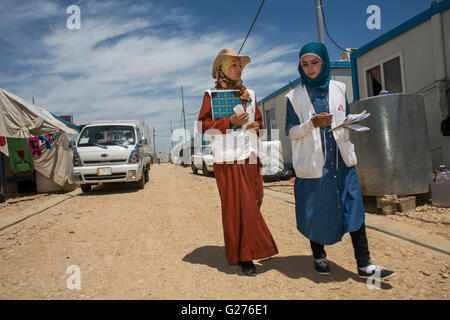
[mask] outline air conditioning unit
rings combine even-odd
[[[342,61],[350,61],[350,56],[351,52],[355,51],[356,50],[358,49],[356,48],[346,48],[346,51],[342,51],[341,54]]]

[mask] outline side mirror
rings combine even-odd
[[[140,141],[143,146],[149,145],[148,144],[147,139],[144,137],[140,139],[142,140]]]
[[[69,148],[72,149],[75,147],[75,143],[74,140],[70,140],[69,143]]]

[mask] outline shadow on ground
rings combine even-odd
[[[110,194],[133,193],[139,191],[136,187],[136,184],[132,182],[128,183],[114,183],[106,184],[92,185],[92,188],[90,192],[78,194],[80,196],[105,195]]]
[[[274,257],[269,259],[256,261],[255,260],[258,274],[262,274],[271,270],[275,270],[290,278],[295,279],[306,278],[316,283],[343,282],[351,279],[357,282],[366,283],[366,279],[361,279],[354,272],[343,268],[333,262],[328,260],[331,271],[331,275],[326,276],[322,276],[316,273],[313,266],[313,259],[311,255],[302,255],[304,256],[294,255],[296,256]],[[225,248],[222,246],[205,246],[196,249],[184,257],[183,261],[195,264],[199,264],[206,265],[219,271],[226,274],[237,274],[244,276],[238,265],[228,265],[225,256]],[[390,284],[381,282],[381,289],[387,290],[393,288]]]
[[[211,175],[206,176],[201,172],[196,173],[196,174],[191,171],[190,174],[201,177],[210,178],[215,178],[213,171],[212,173],[209,174]]]

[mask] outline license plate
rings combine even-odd
[[[111,168],[98,168],[97,172],[98,176],[100,176],[111,175],[112,173],[112,172]]]

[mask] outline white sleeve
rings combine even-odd
[[[292,140],[303,138],[303,137],[312,133],[315,127],[311,119],[306,122],[299,125],[293,126],[289,131],[289,138]]]

